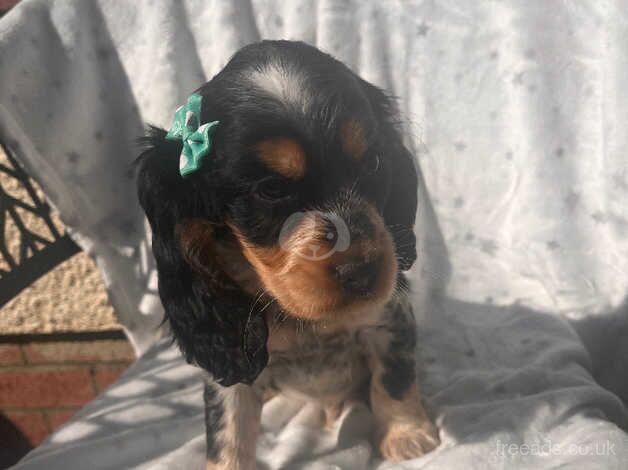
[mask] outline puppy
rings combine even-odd
[[[174,338],[188,361],[208,371],[205,392],[208,469],[255,469],[255,454],[261,407],[265,397],[280,392],[319,401],[331,423],[348,400],[366,399],[375,417],[374,437],[384,459],[397,461],[421,456],[438,445],[437,432],[424,410],[415,374],[415,321],[407,297],[407,283],[402,273],[411,267],[416,257],[414,225],[417,202],[417,169],[397,130],[394,104],[381,90],[358,77],[340,62],[303,42],[265,41],[245,47],[237,52],[221,72],[194,93],[202,97],[200,123],[219,122],[212,137],[212,149],[199,170],[182,178],[178,166],[183,142],[166,138],[166,132],[153,127],[145,141],[147,147],[139,158],[138,197],[152,228],[153,247],[159,278],[159,291]]]

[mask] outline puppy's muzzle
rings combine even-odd
[[[373,261],[362,261],[351,263],[346,263],[338,265],[333,268],[333,273],[347,295],[358,298],[367,298],[373,295],[381,270],[381,257]]]

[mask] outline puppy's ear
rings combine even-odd
[[[389,157],[392,164],[392,181],[391,190],[384,211],[384,219],[394,239],[400,270],[405,271],[411,268],[417,258],[416,247],[416,238],[414,232],[414,227],[417,208],[417,170],[414,164],[414,157],[404,146],[398,133],[394,131],[394,135],[389,140],[390,144],[388,148],[390,153]]]
[[[397,129],[398,114],[393,99],[378,88],[363,80],[358,78],[375,114],[378,123],[380,139],[382,144],[383,157],[388,161],[391,168],[392,185],[383,212],[384,220],[394,239],[400,269],[404,271],[410,269],[416,259],[416,240],[414,229],[417,208],[418,172],[418,167],[415,163],[415,158],[405,146],[400,133]]]
[[[251,310],[252,301],[216,267],[212,254],[212,245],[216,229],[223,222],[218,195],[201,171],[184,178],[180,176],[178,163],[182,145],[178,142],[165,139],[166,131],[152,127],[143,141],[146,148],[137,160],[138,168],[137,188],[139,200],[152,229],[152,245],[158,271],[159,293],[174,337],[188,362],[196,364],[211,373],[214,379],[227,386],[240,382],[252,383],[268,362],[266,346],[268,332],[263,316]]]

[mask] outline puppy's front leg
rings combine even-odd
[[[418,385],[416,380],[415,367],[416,334],[414,320],[410,307],[399,305],[391,316],[391,321],[387,329],[387,337],[384,341],[383,347],[377,348],[370,361],[372,376],[370,388],[370,401],[376,424],[376,435],[382,456],[387,460],[400,461],[419,457],[432,450],[439,444],[438,431],[429,418],[423,406]]]
[[[205,406],[207,453],[207,470],[254,470],[256,466],[256,443],[260,425],[261,401],[259,394],[253,387],[242,384],[237,384],[230,387],[223,387],[213,382],[206,381],[204,394]]]

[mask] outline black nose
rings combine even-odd
[[[378,279],[381,261],[377,260],[368,262],[348,263],[339,265],[334,268],[335,275],[345,292],[350,295],[356,297],[369,297],[372,293]]]

